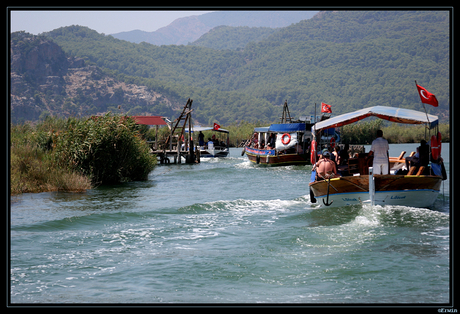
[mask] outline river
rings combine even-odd
[[[30,303],[77,304],[97,303],[152,304],[179,303],[183,304],[292,303],[319,304],[418,304],[441,305],[450,302],[450,208],[449,179],[444,181],[443,192],[432,209],[396,206],[384,207],[367,205],[334,209],[320,208],[310,202],[308,188],[311,166],[289,166],[274,168],[255,167],[237,148],[232,148],[230,158],[204,159],[198,165],[158,165],[146,181],[99,187],[84,193],[66,193],[60,192],[24,194],[11,198],[10,222],[10,301],[14,304]],[[418,144],[391,144],[390,156],[398,156],[402,150],[413,151]],[[449,144],[443,144],[442,154],[449,175]]]

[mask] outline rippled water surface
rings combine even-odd
[[[449,180],[444,182],[444,200],[441,194],[433,209],[392,206],[364,206],[337,208],[320,208],[310,202],[308,188],[311,166],[291,166],[275,168],[259,168],[251,165],[240,149],[231,149],[231,157],[224,159],[205,159],[198,165],[159,165],[150,175],[148,181],[98,187],[85,193],[50,193],[26,194],[12,198],[11,213],[10,297],[12,303],[308,303],[405,303],[441,304],[449,302],[450,210]],[[415,151],[416,144],[391,146],[391,155],[399,155],[400,150]],[[448,156],[448,144],[443,144],[443,156]],[[447,171],[450,161],[445,157]]]

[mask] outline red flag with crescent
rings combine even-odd
[[[321,105],[321,112],[324,113],[332,113],[332,111],[331,106],[322,102]]]
[[[422,103],[424,103],[429,104],[435,107],[438,107],[438,101],[435,96],[435,95],[429,92],[424,88],[416,84],[419,94]]]
[[[213,126],[214,130],[219,130],[220,129],[220,125],[219,125],[216,123],[214,123],[214,128]]]

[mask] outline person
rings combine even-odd
[[[253,136],[252,141],[253,145],[252,147],[257,149],[258,147],[258,133],[254,133]]]
[[[305,147],[307,152],[310,152],[311,146],[310,148],[311,144],[311,139],[307,137],[304,137],[305,141],[305,146],[303,147]]]
[[[202,146],[200,147],[204,146],[204,135],[200,130],[199,135],[199,146]]]
[[[428,166],[429,162],[430,150],[430,148],[426,141],[422,139],[420,144],[421,144],[419,148],[419,158],[420,166]]]
[[[208,146],[207,148],[210,149],[214,149],[214,142],[210,139],[212,138],[208,138],[208,144],[207,142]]]
[[[373,173],[378,175],[379,174],[389,174],[389,157],[388,153],[389,149],[389,145],[387,140],[383,138],[383,130],[377,130],[377,137],[372,143],[370,151],[370,155],[374,155],[373,164]]]
[[[409,171],[410,167],[410,166],[414,166],[418,167],[422,166],[427,167],[429,163],[429,147],[426,142],[425,140],[421,140],[421,144],[418,148],[417,146],[417,151],[415,155],[412,157],[406,157],[405,159],[406,163],[406,167]]]
[[[333,150],[332,153],[331,159],[334,161],[335,161],[336,165],[339,165],[340,163],[340,149],[339,145],[336,145]]]
[[[274,133],[271,133],[269,139],[268,138],[267,148],[270,149],[275,149],[276,137]]]
[[[344,165],[348,163],[349,155],[348,151],[349,149],[349,145],[350,144],[346,143],[343,150],[342,148],[339,153],[339,159],[340,161],[339,166]]]
[[[315,164],[317,176],[317,179],[325,179],[327,174],[332,174],[331,177],[333,177],[337,175],[336,164],[331,160],[330,159],[330,153],[328,149],[324,149],[322,152],[322,159],[321,159]]]

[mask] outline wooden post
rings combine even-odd
[[[177,161],[179,165],[181,162],[181,157],[180,153],[181,145],[181,140],[182,139],[178,138],[177,151]]]
[[[200,163],[200,153],[201,155],[199,147],[197,144],[196,149],[196,159],[197,163]]]

